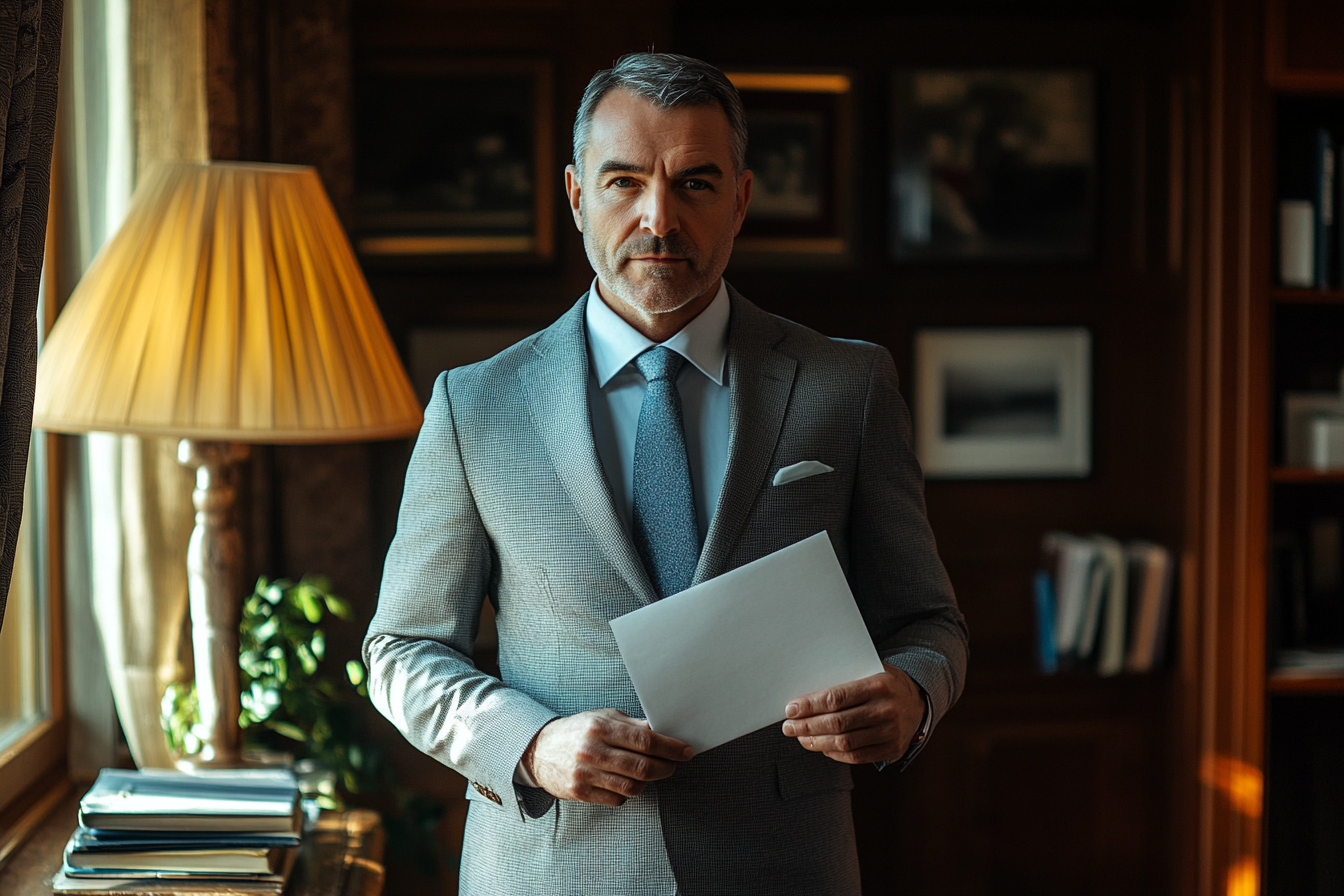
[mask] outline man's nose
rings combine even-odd
[[[674,197],[670,186],[655,183],[643,192],[641,207],[641,229],[655,236],[661,237],[678,230],[678,220]]]

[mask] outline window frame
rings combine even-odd
[[[38,583],[45,596],[48,674],[50,704],[48,713],[0,751],[0,868],[70,787],[68,768],[69,730],[66,663],[65,591],[62,573],[63,549],[63,504],[60,484],[64,466],[61,438],[53,433],[38,433],[34,441],[40,441],[44,456],[32,486],[42,489],[44,508],[37,518],[45,523],[43,532],[35,533],[44,545],[39,562],[43,580]],[[42,337],[49,332],[59,310],[53,277],[43,277],[38,321]],[[49,263],[55,248],[58,179],[53,176],[48,216],[44,262]]]

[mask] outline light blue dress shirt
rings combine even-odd
[[[677,380],[700,539],[703,544],[722,490],[727,461],[729,432],[729,392],[727,380],[727,335],[730,305],[723,279],[715,296],[708,307],[664,344],[691,362],[683,366]],[[597,451],[619,515],[627,534],[632,526],[634,449],[638,420],[646,385],[633,360],[654,343],[619,317],[599,296],[595,279],[586,304],[586,331],[591,367],[588,379],[588,401]],[[515,783],[536,787],[536,782],[520,760],[514,774]]]
[[[727,463],[729,435],[729,393],[726,361],[730,303],[723,279],[711,304],[671,338],[661,344],[688,359],[677,379],[700,539],[703,544],[720,497]],[[630,326],[599,297],[595,279],[586,304],[587,340],[591,365],[588,387],[589,408],[597,451],[619,516],[628,534],[632,524],[634,449],[638,420],[647,383],[633,362],[638,355],[656,344]]]

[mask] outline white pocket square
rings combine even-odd
[[[793,464],[779,469],[774,477],[772,485],[778,486],[820,474],[832,472],[834,468],[818,461],[809,460]]]

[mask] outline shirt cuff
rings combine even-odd
[[[513,783],[519,785],[535,788],[540,786],[535,780],[523,763],[522,759],[520,759],[513,773]]]

